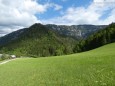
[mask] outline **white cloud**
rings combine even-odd
[[[103,2],[101,3],[105,2],[103,3],[110,2],[115,2],[115,0],[92,0],[95,2],[100,2],[98,3]]]
[[[53,4],[55,8],[53,9],[57,10],[61,10],[63,7],[59,5],[55,4]]]
[[[41,4],[37,2],[35,1],[37,0],[0,0],[0,32],[1,30],[4,31],[4,35],[5,34],[5,30],[8,30],[6,31],[6,34],[10,32],[14,31],[14,27],[16,31],[18,29],[20,29],[20,27],[27,27],[35,23],[40,22],[41,24],[41,22],[35,15],[36,13],[40,14],[45,12],[49,9],[47,8],[53,8],[55,10],[60,10],[62,7],[59,5],[53,3],[49,3]],[[8,28],[10,28],[11,31],[8,31],[9,30]],[[7,27],[8,27],[7,29],[6,28]]]
[[[38,12],[44,12],[47,6],[37,4],[37,2],[30,0],[0,0],[0,18],[1,16],[0,21],[0,30],[4,31],[4,35],[6,31],[6,33],[8,33],[14,31],[14,26],[15,28],[15,29],[19,29],[19,27],[26,27],[36,22],[41,22],[41,21],[37,19],[37,18],[34,14]],[[9,30],[10,28],[10,32]],[[7,27],[9,28],[6,28]]]
[[[5,33],[12,33],[10,32],[15,31],[19,29],[23,28],[25,27],[17,26],[0,26],[0,36],[3,36],[7,34]]]
[[[57,17],[47,20],[42,20],[42,22],[46,24],[46,23],[61,24],[66,24],[70,25],[75,24],[108,24],[112,22],[115,22],[115,10],[114,12],[115,8],[114,6],[109,4],[108,6],[104,1],[101,5],[94,2],[92,2],[89,6],[85,8],[86,7],[71,7],[67,9],[64,13],[65,14],[59,17]],[[106,19],[101,19],[101,17],[103,17],[105,12],[106,12],[111,9],[112,10],[109,14],[108,12],[108,15]]]
[[[48,2],[44,4],[39,4],[41,3],[35,2],[38,0],[0,0],[0,35],[3,35],[11,32],[21,28],[23,27],[27,27],[33,24],[34,23],[38,22],[48,24],[50,23],[55,24],[63,24],[67,25],[78,24],[108,24],[112,22],[115,22],[115,3],[113,3],[115,0],[93,0],[93,2],[87,7],[70,7],[65,11],[61,14],[63,16],[60,16],[46,20],[39,20],[39,18],[35,16],[36,13],[40,14],[44,13],[50,8],[51,8],[56,11],[58,11],[62,9],[63,7],[59,5],[54,3],[50,3]],[[111,12],[109,12],[107,17],[105,18],[107,19],[101,19],[101,17],[103,17],[105,12],[109,10],[111,9]],[[61,0],[64,1],[68,1],[66,0]],[[62,12],[61,10],[60,12]]]

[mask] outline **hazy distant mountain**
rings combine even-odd
[[[50,29],[52,29],[60,33],[61,34],[68,36],[69,36],[73,37],[77,39],[81,38],[85,38],[97,31],[106,27],[108,25],[74,25],[70,26],[62,25],[56,25],[50,24],[45,26],[48,27]]]

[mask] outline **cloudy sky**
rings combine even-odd
[[[110,24],[111,22],[115,22],[115,0],[0,0],[0,36],[2,36],[11,32],[25,27],[29,27],[31,25],[35,23],[49,24],[68,25],[88,24],[101,25],[106,24]]]

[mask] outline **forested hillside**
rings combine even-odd
[[[68,54],[90,50],[101,46],[115,41],[115,24],[113,23],[108,26],[106,26],[106,28],[100,29],[96,30],[98,29],[93,30],[92,33],[93,33],[95,34],[91,35],[86,39],[80,39],[78,40],[70,35],[66,35],[66,31],[64,35],[65,27],[67,26],[61,26],[60,25],[60,30],[58,30],[59,28],[59,26],[57,26],[53,25],[47,25],[37,24],[37,23],[27,28],[25,28],[14,32],[5,36],[0,38],[0,53],[3,53],[14,54],[18,56],[30,56],[34,57],[43,56],[54,56]],[[81,27],[86,27],[87,31],[91,30],[91,28],[88,29],[88,27],[92,27],[92,30],[94,27],[97,28],[94,26],[89,26],[85,25],[87,26],[78,26]],[[74,32],[74,29],[68,28],[66,29],[69,31],[71,29],[70,33],[72,34]],[[54,31],[54,26],[56,26],[55,27],[56,31],[55,29]],[[79,33],[75,33],[78,34],[79,36]],[[105,27],[105,26],[103,26],[101,27]],[[77,28],[76,31],[78,31]],[[91,34],[90,31],[89,34]],[[61,31],[62,33],[59,32]],[[95,33],[93,32],[94,31],[95,31]],[[100,27],[102,26],[98,26]],[[73,32],[71,32],[72,30]],[[49,28],[50,27],[52,28]]]
[[[58,32],[59,35],[67,36],[78,40],[85,39],[92,34],[100,30],[105,28],[106,27],[108,26],[106,25],[70,25],[72,26],[64,25],[60,25],[49,24],[45,25],[42,25],[46,28],[52,30],[55,32]],[[0,37],[0,46],[7,44],[12,41],[16,39],[21,35],[24,34],[27,29],[25,28],[23,29],[21,29],[8,34],[2,37]]]
[[[115,42],[115,23],[110,24],[108,27],[107,27],[104,29],[97,32],[90,36],[85,40],[80,41],[76,46],[74,50],[74,52],[78,52],[90,50],[101,46],[109,43]]]
[[[15,55],[24,56],[52,56],[66,54],[68,54],[73,53],[73,49],[75,45],[76,41],[75,39],[69,37],[65,37],[52,30],[48,29],[43,25],[39,24],[35,24],[31,26],[32,27],[26,28],[22,31],[24,32],[19,33],[17,37],[16,35],[15,39],[12,39],[8,44],[2,45],[0,49],[0,53],[17,54]]]

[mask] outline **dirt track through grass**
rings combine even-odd
[[[17,60],[15,59],[11,59],[7,60],[0,62],[0,65],[5,64],[13,60]]]

